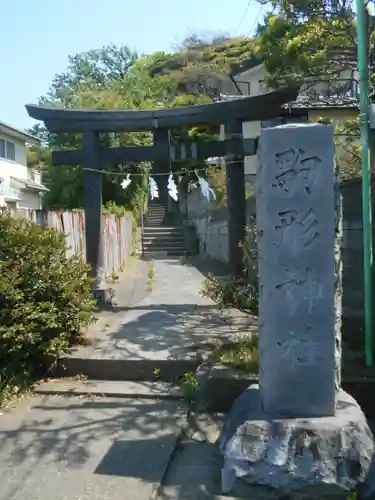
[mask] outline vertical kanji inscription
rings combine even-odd
[[[297,416],[323,416],[333,414],[335,407],[335,389],[339,367],[336,320],[339,300],[336,283],[336,241],[337,205],[335,199],[334,144],[332,127],[323,125],[296,125],[271,128],[261,131],[260,148],[261,169],[257,178],[257,229],[262,236],[258,240],[260,298],[259,303],[260,326],[259,331],[259,382],[265,411],[293,418]]]

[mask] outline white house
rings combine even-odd
[[[345,70],[337,78],[329,80],[319,79],[321,80],[307,81],[301,88],[297,101],[286,105],[281,116],[272,121],[260,122],[243,122],[243,138],[254,138],[259,137],[261,128],[283,123],[300,122],[317,119],[319,117],[328,117],[337,122],[358,117],[358,75],[356,71]],[[267,72],[263,64],[256,64],[251,68],[235,76],[234,78],[243,96],[263,94],[270,91],[266,84]],[[251,183],[256,173],[258,165],[258,156],[245,157],[245,175],[246,181]],[[222,95],[223,99],[241,98],[241,96]],[[225,138],[224,126],[221,126],[220,135],[221,140]]]
[[[27,145],[36,145],[40,143],[39,139],[22,131],[0,121],[0,206],[7,207],[11,209],[42,209],[42,194],[48,190],[41,182],[41,175],[39,170],[34,168],[30,170],[27,166]]]

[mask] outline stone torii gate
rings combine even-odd
[[[100,172],[105,164],[123,164],[127,162],[142,161],[152,161],[154,172],[168,174],[171,161],[188,158],[227,157],[226,178],[229,222],[228,220],[229,259],[232,272],[237,276],[241,274],[243,266],[241,249],[239,245],[244,240],[246,224],[246,207],[244,173],[244,157],[257,154],[257,139],[243,139],[242,122],[264,120],[276,117],[280,114],[283,104],[293,101],[297,98],[299,88],[286,88],[260,95],[203,105],[196,105],[170,109],[150,110],[116,110],[62,109],[31,105],[26,106],[29,116],[37,120],[42,120],[49,131],[55,133],[83,133],[83,148],[79,150],[53,151],[52,156],[52,163],[57,166],[68,165],[84,165],[85,222],[86,242],[86,262],[91,265],[94,281],[93,289],[96,299],[105,300],[105,282],[103,274],[102,216],[101,209],[102,193]],[[222,124],[225,128],[225,140],[171,145],[169,130],[173,128]],[[115,132],[136,132],[149,131],[153,133],[153,146],[109,148],[100,145],[99,134]]]

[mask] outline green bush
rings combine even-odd
[[[243,275],[237,278],[232,276],[227,279],[218,278],[211,274],[203,280],[202,295],[210,298],[221,307],[234,307],[246,313],[258,315],[259,301],[257,251],[256,240],[256,231],[255,220],[251,220],[251,226],[247,228],[245,240],[241,246],[243,254],[244,268]]]
[[[76,260],[66,258],[65,236],[54,230],[44,228],[33,223],[14,218],[6,214],[0,214],[0,401],[10,393],[19,391],[46,367],[46,360],[52,362],[68,351],[71,346],[82,341],[82,328],[88,325],[94,318],[95,305],[91,293],[91,278],[87,275],[88,267]]]
[[[204,280],[201,294],[206,297],[210,298],[222,308],[233,307],[238,309],[243,312],[258,315],[258,290],[254,285],[248,282],[246,278],[231,278],[228,280],[221,279],[210,274]]]

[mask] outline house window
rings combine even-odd
[[[15,161],[15,147],[14,143],[11,142],[3,139],[0,139],[0,157],[3,158],[13,161]]]

